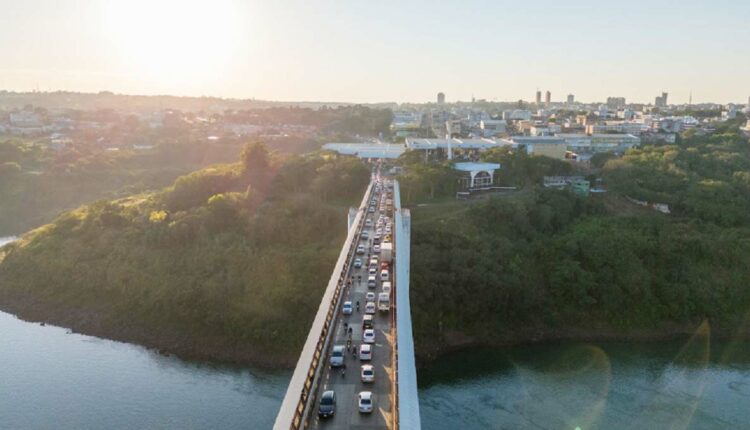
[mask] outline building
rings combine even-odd
[[[437,104],[445,104],[445,95],[443,92],[439,92],[437,95]]]
[[[548,89],[545,94],[545,103],[548,108],[551,104],[551,93]]]
[[[450,160],[454,158],[454,151],[459,150],[466,154],[474,154],[492,148],[500,146],[499,143],[491,139],[439,139],[417,138],[406,138],[405,143],[406,149],[416,151],[424,151],[426,156],[435,155],[439,158],[446,158]]]
[[[632,134],[637,135],[649,128],[645,124],[638,122],[607,121],[599,124],[591,124],[586,126],[586,134],[592,135],[596,134],[617,133]]]
[[[532,115],[531,111],[527,110],[518,109],[511,111],[503,111],[503,119],[507,121],[528,121],[531,119]]]
[[[515,149],[524,150],[527,154],[532,155],[545,156],[561,160],[566,158],[567,146],[565,140],[561,138],[553,136],[514,136],[509,139],[501,139],[497,142]]]
[[[395,159],[405,152],[406,148],[403,144],[381,144],[359,143],[327,143],[322,146],[323,150],[328,150],[336,152],[341,155],[350,155],[365,159],[370,158],[376,158]]]
[[[668,104],[668,93],[664,92],[662,92],[661,96],[657,96],[655,100],[655,106],[658,107],[666,107]]]
[[[494,177],[495,171],[500,169],[501,165],[497,163],[486,163],[462,162],[453,164],[455,169],[466,174],[459,180],[462,189],[466,189],[479,188],[492,186],[494,183]]]
[[[506,129],[507,123],[505,120],[497,120],[490,119],[486,120],[480,120],[480,129],[482,130],[484,137],[489,137],[501,135],[506,133]]]
[[[607,100],[607,107],[614,110],[618,110],[622,108],[626,105],[626,101],[625,97],[608,97]]]
[[[419,112],[401,111],[397,111],[393,113],[393,119],[390,127],[392,132],[398,137],[414,137],[419,135],[422,127],[423,114]]]
[[[564,140],[568,151],[578,154],[579,159],[586,159],[595,153],[606,152],[622,153],[636,146],[640,145],[641,139],[630,134],[596,134],[592,135],[578,134],[558,134],[556,137]]]
[[[535,100],[537,105],[540,105],[541,103],[541,99],[542,95],[540,90],[537,90],[536,92],[536,96]]]
[[[574,105],[575,103],[575,98],[573,94],[569,94],[567,97],[567,104],[570,105]]]

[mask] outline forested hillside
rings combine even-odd
[[[601,172],[609,192],[584,198],[565,191],[540,188],[541,176],[570,173],[559,161],[499,151],[485,153],[485,158],[503,164],[502,185],[520,185],[521,191],[483,201],[453,202],[446,193],[431,199],[428,187],[411,191],[420,198],[412,211],[412,307],[419,352],[424,356],[458,344],[519,342],[567,338],[655,338],[688,332],[707,318],[715,335],[750,334],[746,318],[750,309],[750,193],[747,180],[750,175],[750,153],[747,140],[734,128],[706,137],[687,137],[679,145],[647,146],[606,162]],[[632,203],[627,197],[669,204],[672,212],[668,216]],[[415,177],[429,168],[411,169],[411,183],[418,183]],[[450,184],[433,171],[436,183]]]
[[[210,168],[179,178],[172,186],[159,193],[137,195],[119,200],[97,202],[70,212],[23,237],[21,241],[9,247],[0,268],[0,308],[19,313],[22,317],[52,322],[91,334],[145,344],[191,357],[271,364],[290,364],[302,344],[346,232],[347,206],[358,202],[369,179],[369,169],[359,161],[318,154],[280,159],[270,156],[264,146],[257,144],[246,147],[240,163]]]

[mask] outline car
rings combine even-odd
[[[371,275],[376,275],[377,273],[377,268],[375,266],[371,266],[368,270],[368,274]]]
[[[361,238],[366,240],[367,239],[369,238],[369,233],[367,231],[363,231],[361,234]]]
[[[366,301],[374,301],[375,299],[375,293],[373,292],[367,292],[366,295]]]
[[[363,329],[372,329],[374,326],[373,319],[373,315],[367,314],[363,316],[363,321],[362,323]]]
[[[361,381],[365,383],[370,383],[374,382],[374,378],[375,376],[374,372],[374,368],[371,364],[365,364],[361,366]]]
[[[365,306],[365,313],[368,314],[374,314],[376,311],[376,305],[374,302],[370,301],[368,301]]]
[[[344,345],[334,345],[332,351],[330,359],[330,363],[331,367],[341,367],[344,363],[344,353],[345,349]]]
[[[362,361],[368,361],[372,359],[372,346],[369,344],[361,344],[359,350],[359,359]]]
[[[374,246],[373,244],[372,251],[375,253],[380,253],[381,249],[379,244],[375,244]]]
[[[378,262],[378,256],[371,256],[370,262],[370,266],[371,265],[377,266]]]
[[[363,342],[366,343],[371,344],[375,342],[375,333],[374,329],[365,329],[363,333]]]
[[[377,283],[376,282],[376,277],[373,275],[368,277],[367,287],[372,289],[376,288]]]
[[[360,244],[357,246],[356,253],[361,255],[365,253],[365,246],[362,244]]]
[[[361,258],[356,258],[353,264],[354,268],[361,268],[363,263]]]
[[[318,413],[319,417],[323,418],[332,417],[335,413],[336,399],[334,390],[327,390],[322,394],[321,399],[319,405],[319,409]]]
[[[388,281],[389,279],[389,272],[387,269],[383,269],[382,271],[381,269],[380,277],[381,281]]]
[[[358,405],[360,413],[372,413],[373,409],[373,397],[372,392],[368,391],[363,391],[358,394]]]
[[[352,306],[352,302],[350,301],[346,301],[343,303],[342,310],[343,314],[346,315],[351,315],[353,311]]]
[[[390,294],[391,290],[391,282],[383,282],[382,285],[382,292]]]
[[[370,206],[368,210],[369,213],[373,213],[375,212],[375,208],[374,206]]]
[[[367,220],[366,218],[365,225],[367,227],[372,227],[373,223],[372,219],[368,218]]]

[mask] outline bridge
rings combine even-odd
[[[409,264],[411,219],[408,209],[401,209],[399,182],[374,174],[359,207],[350,211],[347,236],[296,366],[274,425],[274,430],[323,429],[389,429],[416,430],[421,429],[409,297]],[[331,392],[335,393],[335,406],[333,416],[322,416],[321,402]],[[371,392],[372,412],[362,412],[359,400],[361,392]],[[363,345],[369,345],[371,358],[361,349]],[[371,379],[364,370],[372,370],[374,375]],[[374,334],[367,330],[371,323]]]

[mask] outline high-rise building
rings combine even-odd
[[[445,102],[445,95],[443,92],[439,92],[437,95],[437,104],[444,104]]]
[[[569,94],[567,97],[567,104],[569,105],[573,105],[575,102],[575,98],[573,94]]]
[[[540,90],[537,90],[536,93],[536,104],[539,105],[541,104],[541,100],[542,94]]]
[[[548,89],[545,94],[545,103],[548,107],[551,103],[551,93]]]
[[[661,96],[657,96],[655,100],[655,106],[658,107],[666,107],[668,104],[667,97],[668,99],[668,93],[664,92],[662,92]]]
[[[616,110],[616,109],[623,108],[626,104],[626,99],[623,97],[608,97],[607,99],[607,103],[606,103],[608,108]]]

